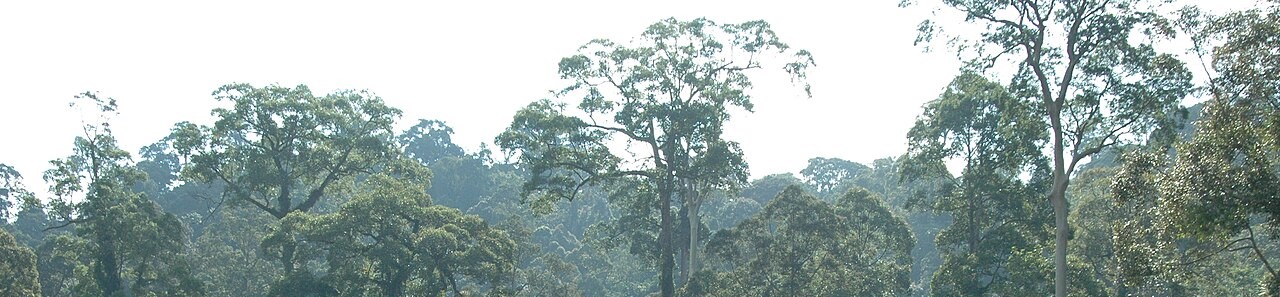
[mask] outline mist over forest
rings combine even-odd
[[[168,134],[140,148],[121,147],[123,99],[94,89],[66,96],[80,135],[65,141],[71,154],[49,161],[40,172],[19,171],[13,164],[32,156],[0,155],[0,296],[1148,296],[1280,296],[1280,278],[1273,263],[1280,254],[1280,1],[1259,1],[1254,8],[1218,11],[1145,0],[902,1],[901,6],[935,11],[917,25],[916,47],[956,56],[957,75],[922,106],[905,136],[906,150],[865,163],[827,155],[806,156],[798,172],[755,172],[747,160],[770,159],[747,150],[734,135],[768,139],[769,133],[727,133],[731,119],[750,117],[768,101],[811,100],[821,85],[810,79],[830,53],[795,46],[766,19],[741,22],[675,17],[657,20],[626,39],[583,39],[537,81],[558,79],[545,97],[526,98],[520,110],[502,117],[506,128],[476,149],[455,142],[455,126],[388,103],[374,88],[317,91],[308,86],[230,82],[210,91],[210,117],[169,123]],[[837,137],[882,127],[795,127],[776,122],[780,130],[815,130]],[[754,87],[765,84],[789,86],[795,99],[759,95]],[[22,139],[6,139],[5,146],[23,146]],[[886,145],[854,140],[858,146]]]

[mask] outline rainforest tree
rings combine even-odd
[[[961,14],[966,21],[976,23],[980,34],[973,36],[959,36],[951,43],[970,68],[981,70],[1012,70],[1009,87],[1015,97],[1030,99],[1038,116],[1044,123],[1048,138],[1046,158],[1050,161],[1051,182],[1047,196],[1053,208],[1055,233],[1054,272],[1055,296],[1065,297],[1068,291],[1067,244],[1070,235],[1066,194],[1073,173],[1079,163],[1109,147],[1134,140],[1155,131],[1168,133],[1173,129],[1164,129],[1181,115],[1179,101],[1191,91],[1191,74],[1176,56],[1157,52],[1151,41],[1173,32],[1167,20],[1150,10],[1155,1],[1131,0],[1089,0],[1083,1],[1037,0],[996,1],[990,0],[943,0],[941,4]],[[944,26],[927,19],[920,27],[919,41],[927,41],[936,35],[948,33],[939,30]]]
[[[752,111],[749,72],[775,62],[795,79],[803,79],[813,61],[808,51],[794,50],[780,41],[767,22],[753,21],[737,24],[721,24],[705,19],[686,21],[667,19],[652,25],[630,44],[600,39],[583,44],[578,54],[560,60],[559,75],[570,84],[556,92],[557,98],[580,98],[571,112],[568,104],[547,99],[534,102],[518,112],[507,130],[497,137],[496,143],[505,150],[518,154],[520,163],[531,175],[521,195],[537,208],[547,210],[551,202],[561,199],[573,199],[583,187],[624,178],[638,178],[651,184],[658,199],[659,226],[658,247],[659,284],[663,296],[674,295],[675,218],[672,209],[673,204],[683,202],[688,226],[692,231],[700,227],[699,208],[709,190],[735,187],[745,182],[747,169],[737,143],[722,138],[723,126],[734,107]],[[685,279],[698,266],[697,231],[693,231],[682,261]]]

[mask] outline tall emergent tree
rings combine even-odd
[[[321,97],[314,96],[305,85],[290,88],[273,85],[259,88],[244,84],[229,84],[213,92],[215,99],[234,104],[231,108],[217,108],[211,112],[218,119],[213,126],[200,126],[188,122],[180,123],[173,129],[173,148],[188,161],[181,174],[187,179],[199,182],[220,182],[225,184],[223,199],[249,205],[280,220],[293,211],[307,212],[331,196],[336,189],[348,188],[357,175],[367,174],[385,167],[401,156],[393,143],[392,125],[401,112],[397,109],[386,106],[378,96],[366,91],[340,91]],[[286,274],[294,272],[291,247],[286,247],[281,261]]]
[[[1048,156],[1052,161],[1052,182],[1047,196],[1053,206],[1056,230],[1054,259],[1056,296],[1064,297],[1067,292],[1066,246],[1069,235],[1068,207],[1065,195],[1073,172],[1078,163],[1108,147],[1157,131],[1179,113],[1179,102],[1191,89],[1189,71],[1173,55],[1157,53],[1150,44],[1154,36],[1172,32],[1163,19],[1150,10],[1155,1],[1129,0],[942,0],[942,4],[960,12],[966,21],[980,24],[980,34],[967,39],[959,38],[953,43],[962,56],[973,54],[970,67],[987,68],[999,65],[1015,69],[1010,86],[1016,96],[1035,99],[1037,109],[1048,125],[1049,139]],[[927,41],[939,32],[930,20],[921,24],[920,41]]]
[[[677,198],[684,203],[691,230],[701,226],[697,211],[706,188],[731,188],[745,181],[747,170],[737,143],[722,139],[723,125],[729,118],[730,107],[751,111],[753,106],[746,91],[752,86],[747,71],[760,68],[786,54],[783,69],[810,90],[804,80],[807,68],[814,63],[808,51],[792,49],[778,39],[768,23],[759,20],[737,24],[720,24],[704,19],[685,21],[666,19],[652,25],[630,44],[621,44],[608,40],[594,40],[580,47],[579,54],[561,59],[558,73],[571,84],[555,93],[558,98],[578,97],[577,112],[566,111],[566,104],[547,100],[534,102],[517,113],[511,126],[495,140],[505,151],[519,153],[519,161],[532,175],[524,187],[523,197],[545,212],[554,200],[571,199],[585,186],[629,177],[640,178],[652,184],[658,196],[659,230],[659,283],[663,297],[674,294],[674,253],[672,204]],[[697,231],[693,235],[687,255],[691,256],[683,271],[695,271],[697,263]]]
[[[50,213],[60,222],[49,229],[73,226],[76,234],[86,245],[88,263],[78,264],[88,266],[95,287],[88,289],[103,296],[158,294],[172,296],[203,296],[203,285],[193,278],[183,254],[187,236],[180,221],[140,193],[133,190],[133,186],[145,179],[145,174],[134,166],[128,153],[118,148],[108,121],[117,108],[114,99],[99,99],[96,94],[87,92],[76,97],[80,100],[92,101],[101,111],[100,122],[83,125],[84,135],[76,138],[72,156],[51,161],[53,168],[45,172],[44,179],[51,184],[50,192],[56,196],[50,201]]]

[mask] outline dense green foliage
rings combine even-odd
[[[78,253],[67,265],[80,274],[82,268],[88,270],[91,280],[80,279],[82,286],[75,288],[73,295],[115,296],[119,294],[151,294],[171,296],[196,296],[204,294],[203,284],[195,280],[185,258],[186,229],[173,214],[167,213],[142,193],[133,191],[131,185],[142,181],[146,176],[132,164],[128,153],[118,148],[108,122],[116,107],[114,99],[99,99],[94,93],[85,93],[77,98],[97,105],[102,114],[100,123],[88,124],[84,127],[85,135],[76,139],[72,156],[51,161],[52,168],[45,173],[45,179],[51,183],[50,191],[55,195],[48,206],[51,216],[57,219],[57,225],[49,228],[74,227],[74,238],[68,238],[67,245],[57,245],[52,248],[59,253]]]
[[[725,272],[705,271],[684,289],[689,296],[900,296],[908,292],[910,285],[911,250],[915,241],[904,220],[892,214],[880,198],[862,189],[854,189],[843,195],[834,205],[812,196],[797,186],[790,186],[754,216],[732,228],[719,231],[712,236],[707,248],[712,266]]]
[[[0,289],[0,296],[13,296],[18,297],[41,296],[37,268],[37,259],[35,254],[30,248],[21,245],[6,231],[0,229],[0,281],[7,285]]]
[[[954,222],[938,234],[937,242],[943,261],[931,284],[933,294],[944,296],[967,296],[1000,293],[1024,292],[1045,286],[1026,286],[1010,289],[1017,282],[1044,282],[1048,280],[1015,279],[1015,262],[1020,260],[1020,253],[1036,253],[1049,241],[1050,209],[1042,200],[1031,198],[1047,191],[1047,163],[1038,155],[1038,149],[1045,141],[1043,122],[1038,121],[1030,104],[1014,97],[1000,85],[975,74],[967,73],[956,78],[939,98],[927,104],[923,114],[908,135],[911,145],[904,161],[904,178],[911,180],[938,177],[951,179],[923,206],[934,211],[951,214]],[[942,161],[948,158],[958,159],[964,166],[959,176],[951,177]],[[1045,294],[1049,292],[1032,291],[1036,294]]]
[[[89,92],[77,96],[72,106],[89,110],[68,157],[52,160],[43,175],[48,191],[28,189],[17,169],[0,163],[0,296],[1047,296],[1279,296],[1280,168],[1280,2],[1214,16],[1190,6],[1167,15],[1146,1],[1019,1],[943,0],[939,5],[958,11],[967,21],[982,24],[979,35],[950,38],[967,66],[923,108],[907,135],[905,153],[867,163],[815,155],[798,171],[750,176],[743,147],[724,137],[731,115],[750,115],[756,69],[780,68],[808,93],[807,70],[815,64],[808,51],[791,49],[764,20],[725,25],[705,19],[659,21],[628,42],[593,40],[559,62],[558,75],[567,85],[519,110],[495,140],[500,156],[484,145],[473,151],[454,143],[454,127],[432,118],[398,124],[402,112],[369,91],[341,90],[317,96],[306,86],[228,84],[213,91],[212,123],[182,122],[134,156],[119,146],[111,124],[117,101]],[[1176,35],[1190,38],[1196,61],[1158,52],[1155,43]],[[1194,85],[1184,63],[1204,64],[1205,84]],[[951,24],[925,22],[920,36],[929,39]],[[1206,98],[1185,114],[1182,100],[1190,93]]]

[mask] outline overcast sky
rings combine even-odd
[[[169,1],[118,3],[47,1],[8,1],[0,4],[0,161],[17,167],[32,190],[45,189],[40,177],[49,160],[69,155],[73,138],[80,133],[81,115],[67,106],[74,95],[88,90],[119,100],[120,114],[112,124],[122,147],[136,154],[137,148],[163,138],[175,122],[211,123],[212,90],[227,83],[307,85],[319,95],[338,89],[369,89],[405,112],[397,127],[406,128],[421,118],[443,120],[456,130],[454,141],[471,151],[490,141],[509,124],[514,111],[564,85],[555,72],[560,58],[574,54],[577,47],[594,38],[628,40],[659,19],[704,17],[723,23],[762,19],[770,22],[781,39],[793,47],[811,50],[818,64],[810,74],[814,97],[807,98],[783,76],[759,76],[752,92],[757,112],[738,116],[730,122],[725,138],[741,142],[754,176],[799,171],[812,156],[837,157],[867,163],[874,159],[901,154],[905,149],[905,135],[925,102],[937,96],[959,65],[947,51],[925,52],[913,45],[916,25],[929,14],[918,8],[899,8],[896,0],[870,1],[632,1],[630,5],[602,4],[597,1],[451,1],[447,4],[358,1],[341,2],[317,1]]]

